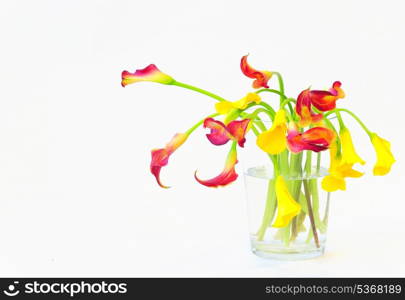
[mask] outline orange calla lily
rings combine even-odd
[[[331,129],[323,127],[315,127],[308,130],[302,133],[299,132],[294,122],[290,122],[288,127],[287,144],[290,151],[294,153],[298,153],[304,150],[310,150],[316,152],[324,151],[329,148],[329,146],[335,138],[335,134]]]
[[[253,88],[257,89],[262,87],[265,88],[269,88],[268,83],[268,82],[272,76],[272,72],[268,71],[259,71],[253,68],[248,64],[247,59],[248,55],[242,57],[240,65],[243,74],[248,77],[254,79],[255,79],[252,84]]]

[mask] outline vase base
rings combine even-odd
[[[271,252],[267,252],[255,249],[252,249],[252,252],[259,257],[267,259],[282,260],[288,261],[291,260],[291,261],[298,260],[303,260],[315,258],[323,255],[324,253],[324,248],[315,251],[307,252],[287,253]]]
[[[258,242],[257,240],[252,240],[251,243],[253,253],[261,258],[279,260],[302,260],[315,258],[323,255],[325,249],[324,244],[321,244],[319,248],[316,248],[315,245],[309,245],[305,243],[288,247],[283,246],[280,244],[275,245],[273,244],[266,244],[262,242]]]

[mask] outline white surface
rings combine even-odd
[[[404,252],[405,198],[403,161],[405,146],[402,121],[404,114],[405,24],[404,1],[204,1],[3,1],[0,6],[0,237],[0,276],[363,276],[405,276]],[[163,146],[175,133],[186,129],[213,109],[213,100],[178,88],[147,83],[121,88],[120,73],[124,68],[132,71],[153,62],[176,79],[209,89],[231,99],[238,99],[250,90],[251,81],[239,72],[239,58],[249,52],[251,64],[260,69],[280,70],[284,76],[288,95],[296,97],[299,91],[308,86],[325,89],[335,80],[341,80],[348,98],[338,102],[359,113],[368,125],[390,141],[398,161],[389,176],[376,178],[369,176],[349,182],[347,192],[334,194],[326,256],[319,259],[299,262],[270,262],[255,257],[249,251],[246,214],[242,180],[225,189],[207,189],[196,183],[191,174],[198,167],[202,177],[216,174],[222,167],[226,147],[214,147],[205,139],[203,130],[199,130],[171,159],[170,165],[162,171],[162,181],[174,186],[170,191],[158,188],[148,170],[151,148]],[[367,161],[369,175],[374,162],[374,152],[358,126],[352,126],[358,150]]]

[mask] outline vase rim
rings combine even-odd
[[[317,179],[322,178],[329,175],[328,169],[321,167],[318,170],[317,166],[312,166],[311,171],[309,174],[307,172],[303,172],[303,174],[297,174],[286,172],[280,174],[287,180],[296,180]],[[269,180],[274,179],[273,167],[269,164],[264,164],[266,165],[261,165],[248,168],[244,170],[244,176],[254,177],[260,179]]]

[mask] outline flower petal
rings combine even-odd
[[[327,128],[321,127],[315,127],[308,130],[303,133],[299,133],[295,125],[291,122],[289,126],[287,138],[287,144],[290,151],[296,153],[300,152],[304,150],[310,150],[315,152],[319,152],[327,149],[335,137],[335,135],[333,131]]]
[[[242,109],[246,109],[249,104],[254,102],[257,104],[259,104],[261,102],[261,98],[258,94],[254,93],[248,93],[246,96],[237,101],[233,102],[232,103],[234,108]]]
[[[352,165],[356,163],[359,163],[363,165],[365,164],[365,161],[359,156],[355,150],[350,132],[347,128],[343,127],[340,131],[340,137],[342,148],[342,163]]]
[[[259,148],[260,148],[267,153],[272,154],[279,154],[283,152],[286,148],[287,143],[286,138],[286,131],[279,127],[273,130],[268,130],[260,134],[257,139],[257,144]]]
[[[220,114],[226,114],[234,108],[233,103],[229,101],[220,101],[222,102],[217,102],[215,105],[216,112]]]
[[[396,161],[391,151],[391,147],[390,143],[386,140],[380,137],[374,132],[371,137],[371,141],[375,149],[377,160],[372,173],[376,176],[382,176],[387,174],[391,170],[392,164]]]
[[[334,140],[335,136],[334,132],[331,129],[323,127],[314,127],[302,133],[302,140],[306,143],[328,148],[332,141]]]
[[[210,129],[210,133],[206,135],[208,139],[212,144],[217,145],[223,145],[227,143],[232,137],[226,126],[222,122],[215,120],[212,118],[208,118],[204,120],[204,125],[203,123],[204,128],[208,128]]]
[[[155,149],[151,151],[152,160],[150,166],[151,173],[155,176],[158,184],[163,188],[167,188],[169,187],[162,184],[160,178],[160,174],[161,168],[167,165],[170,155],[187,140],[189,134],[181,133],[177,133],[172,139],[166,146],[165,148]]]
[[[153,63],[142,69],[136,70],[133,74],[128,71],[122,71],[122,78],[121,85],[124,87],[129,84],[142,81],[149,81],[163,84],[167,84],[169,85],[174,83],[176,81],[172,77],[160,71]]]
[[[227,126],[228,129],[231,135],[233,140],[237,141],[239,146],[243,148],[246,140],[245,136],[247,129],[249,125],[250,119],[245,119],[243,120],[239,120],[230,122]]]
[[[326,175],[322,180],[321,185],[324,190],[329,192],[333,192],[339,190],[346,190],[346,183],[344,178],[332,175]]]
[[[333,192],[339,190],[346,190],[346,185],[345,178],[349,177],[353,178],[357,178],[363,176],[363,173],[353,169],[352,170],[353,164],[342,163],[342,155],[338,153],[338,148],[335,140],[330,146],[330,162],[329,175],[325,176],[322,181],[322,188],[329,192]]]
[[[247,61],[247,57],[248,55],[242,57],[240,65],[243,74],[248,77],[254,79],[252,86],[256,89],[263,87],[264,88],[269,88],[268,83],[269,79],[272,77],[272,73],[268,71],[259,71],[253,68],[249,65]]]
[[[208,187],[216,187],[225,186],[231,183],[237,179],[238,175],[235,170],[235,166],[238,161],[237,158],[236,144],[234,143],[231,148],[231,149],[228,154],[226,161],[225,166],[222,172],[217,176],[211,179],[206,180],[202,180],[197,177],[197,171],[196,171],[194,176],[195,178],[199,183]]]
[[[275,220],[272,226],[278,228],[284,227],[288,225],[294,216],[295,217],[301,210],[300,204],[295,201],[289,192],[285,181],[283,176],[279,175],[276,179],[275,187],[277,200],[277,215]]]
[[[169,187],[162,184],[160,178],[160,172],[162,167],[167,165],[168,164],[168,160],[170,155],[166,149],[155,149],[151,151],[152,159],[152,161],[150,167],[151,172],[155,177],[158,184],[163,188],[169,188]]]
[[[215,120],[212,118],[208,118],[204,120],[204,128],[208,128],[211,130],[209,134],[206,135],[210,142],[215,145],[221,145],[225,144],[230,140],[237,141],[240,147],[243,147],[246,140],[245,136],[250,120],[250,119],[239,120],[237,121],[232,121],[227,125],[226,125],[220,121]]]
[[[354,178],[358,178],[363,176],[365,174],[363,173],[353,169],[353,164],[349,164],[341,163],[336,169],[336,173],[340,174],[340,176],[345,178],[347,177]]]
[[[300,117],[299,127],[305,127],[311,124],[312,123],[316,123],[320,121],[323,117],[323,115],[321,114],[315,114],[312,112],[311,105],[311,92],[308,88],[300,93],[297,99],[296,110],[297,113]]]
[[[278,154],[282,152],[286,149],[287,144],[286,133],[287,129],[285,111],[282,109],[277,112],[275,117],[273,123],[272,127],[268,130],[261,133],[258,137],[256,142],[259,148],[266,152],[270,154]]]
[[[328,91],[314,90],[310,91],[310,94],[311,104],[315,106],[318,110],[323,111],[328,111],[336,108],[336,101],[341,98],[342,98],[346,97],[343,91],[340,87],[341,87],[341,82],[337,81],[333,83],[333,87]]]
[[[258,94],[254,93],[248,93],[248,94],[239,100],[232,102],[228,101],[224,101],[218,102],[215,104],[215,108],[218,114],[227,114],[236,109],[237,110],[241,110],[246,109],[249,104],[254,102],[257,104],[261,102],[261,98]]]

